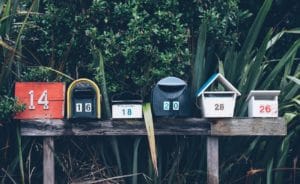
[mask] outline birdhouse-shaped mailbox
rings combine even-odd
[[[25,104],[25,110],[22,112],[16,114],[15,119],[59,119],[64,118],[64,113],[65,91],[65,84],[58,82],[17,82],[15,85],[15,96],[21,104]]]
[[[140,95],[134,94],[128,92],[124,92],[124,93],[117,94],[112,97],[112,118],[115,119],[139,119],[143,117],[142,112],[142,103],[143,101]]]
[[[178,78],[174,77],[167,77],[162,79],[155,85],[155,86],[152,91],[152,105],[153,111],[155,116],[174,117],[183,117],[190,116],[191,114],[191,105],[190,101],[189,90],[186,82]]]
[[[204,117],[208,118],[227,117],[233,117],[235,105],[236,97],[241,95],[239,91],[222,75],[219,73],[211,76],[205,84],[199,88],[196,95],[197,97],[197,104],[199,104],[200,102],[201,109]],[[224,87],[226,91],[210,91],[206,90],[217,80]]]
[[[279,90],[251,90],[247,98],[248,104],[248,116],[251,117],[278,117],[278,96],[280,92]]]
[[[67,93],[67,117],[68,119],[73,118],[98,118],[98,120],[101,116],[101,95],[98,86],[92,81],[88,79],[82,78],[72,82],[68,88]]]

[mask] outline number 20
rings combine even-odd
[[[49,109],[48,103],[49,104],[47,92],[47,90],[44,90],[40,97],[39,98],[37,104],[39,105],[43,105],[43,109]],[[31,90],[29,91],[30,101],[28,108],[31,110],[34,110],[35,109],[34,100],[34,92],[35,91]]]

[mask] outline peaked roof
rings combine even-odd
[[[280,90],[251,90],[246,100],[246,101],[251,100],[249,99],[253,96],[260,97],[274,97],[279,95],[280,94]]]
[[[200,87],[196,93],[196,96],[199,97],[215,80],[217,80],[221,83],[222,83],[223,86],[229,90],[234,92],[239,96],[242,94],[226,79],[222,74],[218,73],[217,73],[215,74],[214,74]]]

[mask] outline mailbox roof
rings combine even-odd
[[[279,95],[280,91],[281,90],[251,90],[246,100],[246,101],[251,100],[249,99],[253,96],[258,97],[274,97]]]
[[[223,74],[217,73],[215,74],[214,74],[200,87],[196,93],[197,98],[198,97],[202,94],[203,94],[204,90],[205,92],[207,88],[213,83],[214,83],[215,80],[217,80],[221,83],[222,83],[225,88],[227,88],[227,90],[233,91],[235,93],[239,96],[242,94],[222,75]]]
[[[187,83],[181,79],[176,77],[166,77],[162,79],[156,84],[163,86],[181,86],[185,85],[183,86],[187,85]]]

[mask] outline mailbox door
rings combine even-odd
[[[73,99],[73,103],[72,108],[73,114],[72,118],[97,118],[96,115],[96,106],[95,99],[89,98],[91,99]]]
[[[23,112],[16,114],[15,119],[60,119],[64,117],[64,111],[65,89],[65,84],[57,82],[17,82],[15,85],[15,96],[19,102],[25,104],[27,108]]]

